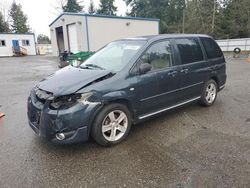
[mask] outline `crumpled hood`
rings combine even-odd
[[[74,93],[85,86],[92,82],[109,74],[110,74],[110,71],[106,70],[85,69],[77,68],[69,66],[60,70],[46,78],[40,81],[36,86],[42,90],[53,93],[53,95],[57,97],[58,96],[68,95]]]

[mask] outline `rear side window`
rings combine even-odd
[[[209,38],[201,38],[202,43],[205,49],[208,59],[219,58],[223,56],[223,54],[220,48],[214,40]]]
[[[175,39],[175,43],[176,43],[179,50],[182,62],[182,64],[187,64],[195,62],[198,62],[204,60],[203,54],[199,43],[197,39],[189,38],[185,39]]]

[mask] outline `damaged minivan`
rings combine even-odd
[[[186,104],[197,101],[204,106],[210,106],[215,102],[218,92],[224,88],[226,80],[226,66],[224,57],[220,48],[217,44],[211,37],[204,35],[173,35],[175,34],[131,38],[112,42],[101,49],[78,67],[67,66],[42,80],[32,89],[28,98],[28,114],[29,124],[36,134],[54,143],[71,143],[87,141],[90,136],[98,143],[104,146],[114,145],[124,140],[128,135],[132,124],[135,124],[145,120],[155,115]]]

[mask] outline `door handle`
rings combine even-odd
[[[190,70],[186,68],[184,69],[183,69],[179,72],[187,74],[189,71]]]
[[[178,72],[176,71],[172,71],[167,74],[170,76],[171,76],[175,77]]]

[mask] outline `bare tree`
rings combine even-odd
[[[69,0],[55,0],[55,2],[54,0],[52,4],[51,2],[51,7],[53,7],[53,12],[50,12],[55,15],[59,15],[64,12],[64,9],[68,1]],[[78,0],[77,2],[78,4],[83,5],[84,1],[85,0]]]
[[[11,3],[7,0],[1,0],[0,3],[0,11],[2,14],[5,22],[6,20],[8,23],[9,17],[8,13]]]

